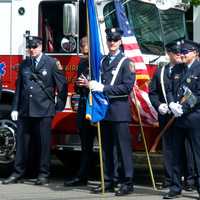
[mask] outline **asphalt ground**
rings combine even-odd
[[[135,200],[133,199],[142,200],[160,200],[165,192],[168,190],[154,190],[151,186],[147,185],[146,186],[142,185],[135,185],[133,193],[129,195],[122,197],[118,197],[114,196],[114,193],[96,194],[91,194],[90,189],[97,183],[89,182],[89,186],[79,187],[69,187],[67,188],[63,187],[63,181],[58,179],[51,179],[50,185],[46,186],[35,186],[33,183],[29,182],[14,184],[4,185],[0,185],[0,199],[3,200],[95,200],[102,199],[111,200],[115,199],[126,200],[130,199]],[[183,191],[182,197],[178,198],[183,200],[190,199],[197,199],[197,192],[187,192]]]
[[[13,184],[5,185],[0,184],[0,200],[99,200],[104,199],[109,200],[113,199],[128,200],[128,199],[135,200],[133,199],[142,200],[155,200],[162,199],[162,197],[168,190],[159,188],[163,179],[163,173],[162,168],[160,168],[158,164],[154,163],[153,171],[154,173],[156,185],[158,189],[155,190],[152,186],[148,168],[146,164],[140,165],[136,164],[135,175],[135,180],[134,191],[132,194],[122,197],[116,197],[114,193],[96,194],[91,194],[91,188],[95,186],[100,183],[99,168],[98,164],[91,170],[89,182],[87,186],[77,187],[64,187],[63,184],[64,178],[75,175],[78,168],[77,156],[76,161],[74,160],[70,162],[68,161],[71,165],[66,166],[61,162],[57,159],[52,159],[51,168],[51,172],[50,183],[46,186],[37,186],[31,181],[26,179],[24,183]],[[179,199],[184,200],[189,199],[197,199],[197,192],[187,192],[183,190],[182,195]],[[0,181],[2,181],[8,174],[5,169],[0,169]],[[157,157],[153,158],[151,157],[152,162],[155,158],[156,162],[158,159]]]

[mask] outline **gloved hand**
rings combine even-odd
[[[18,119],[18,111],[15,110],[11,112],[11,118],[13,121],[17,121]]]
[[[169,109],[167,104],[165,103],[164,103],[160,104],[160,106],[158,108],[159,113],[162,115],[163,115],[169,112]]]
[[[177,102],[178,103],[173,102],[172,101],[169,105],[170,108],[175,117],[179,117],[182,116],[183,112],[183,110],[182,105]]]
[[[93,90],[91,91],[96,91],[103,92],[104,85],[96,81],[92,80],[93,81],[89,81],[89,89]]]

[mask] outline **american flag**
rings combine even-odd
[[[131,101],[132,103],[133,119],[138,122],[137,111],[136,113],[135,103],[134,92],[136,95],[136,99],[139,109],[142,120],[143,123],[154,124],[157,122],[157,113],[151,104],[149,99],[148,96],[148,88],[147,83],[150,78],[149,77],[148,71],[143,59],[143,57],[138,44],[133,28],[131,30],[129,23],[128,19],[127,19],[124,7],[121,1],[119,0],[114,0],[117,18],[120,29],[123,30],[122,42],[124,50],[125,55],[134,62],[135,66],[136,78],[136,83],[130,96]]]

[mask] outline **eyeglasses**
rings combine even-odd
[[[120,40],[121,39],[117,38],[114,38],[110,37],[112,38],[107,38],[108,43],[109,42],[113,42],[111,41],[116,42]]]

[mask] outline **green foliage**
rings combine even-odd
[[[200,0],[190,0],[189,3],[190,1],[190,5],[195,6],[199,6],[200,4]]]
[[[200,0],[182,0],[182,3],[190,4],[192,6],[199,6],[200,4]]]

